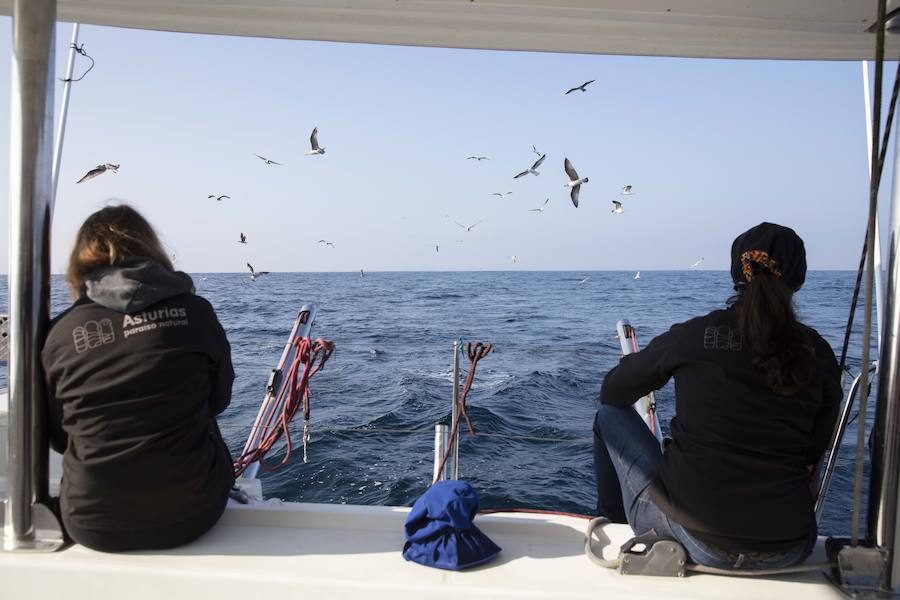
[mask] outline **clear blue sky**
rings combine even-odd
[[[150,219],[185,271],[241,271],[248,260],[259,269],[275,271],[509,269],[679,269],[705,256],[704,268],[726,268],[732,238],[763,219],[790,225],[806,240],[811,269],[855,268],[865,225],[867,174],[860,63],[697,60],[411,48],[162,33],[85,26],[80,39],[98,64],[73,90],[53,234],[53,271],[61,273],[77,227],[88,214],[112,200],[129,201]],[[9,60],[0,60],[0,217],[8,223]],[[562,164],[566,155],[589,180],[577,211],[568,200]],[[511,178],[532,162],[531,145],[548,154],[540,177]],[[90,168],[104,162],[121,163],[121,170],[76,186],[75,181]],[[635,186],[624,215],[612,215],[611,204],[626,183]],[[62,75],[71,26],[59,25],[57,75]],[[318,125],[325,157],[305,158],[310,130]],[[11,48],[10,19],[0,18],[0,48]],[[0,228],[0,265],[6,270],[9,226]],[[586,93],[563,94],[566,88],[596,78]],[[254,152],[285,164],[266,168]],[[484,221],[468,234],[453,222],[469,223]],[[527,210],[552,199],[543,216]],[[206,199],[212,192],[233,197],[220,203]],[[491,161],[465,161],[469,154],[489,155]],[[335,242],[333,250],[316,243],[321,237]],[[489,195],[495,191],[515,193],[501,200]],[[248,234],[248,246],[237,244],[240,231]]]

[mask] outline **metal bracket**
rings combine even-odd
[[[841,585],[846,589],[856,591],[870,591],[874,592],[881,590],[886,579],[886,572],[889,562],[889,553],[883,549],[858,546],[854,547],[846,546],[837,551],[837,567]]]
[[[11,524],[6,523],[7,505],[8,500],[2,500],[0,504],[0,552],[53,552],[63,547],[65,543],[62,527],[54,513],[46,506],[42,504],[33,504],[32,509],[33,534],[28,539],[16,539],[13,534]]]
[[[675,540],[657,540],[648,546],[638,540],[638,544],[644,545],[643,550],[634,550],[636,544],[621,552],[619,560],[619,572],[624,575],[635,575],[681,577],[685,576],[687,557],[684,547]]]

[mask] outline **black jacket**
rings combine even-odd
[[[232,460],[214,418],[229,405],[234,375],[228,341],[210,303],[193,293],[192,279],[183,273],[172,273],[153,261],[135,258],[91,273],[86,282],[86,295],[53,321],[41,356],[46,379],[51,446],[64,454],[60,504],[64,525],[73,539],[91,546],[115,550],[174,546],[191,540],[210,528],[220,516],[233,483]]]
[[[639,352],[625,357],[605,376],[600,399],[603,404],[626,406],[675,377],[676,416],[671,421],[672,442],[665,450],[658,475],[651,485],[651,499],[669,516],[701,540],[720,548],[738,551],[779,551],[801,542],[815,526],[808,465],[816,465],[825,450],[834,427],[842,394],[839,379],[839,368],[832,349],[813,328],[806,330],[816,353],[816,375],[795,395],[783,396],[768,390],[764,372],[751,364],[751,356],[740,335],[733,310],[719,310],[672,327]]]

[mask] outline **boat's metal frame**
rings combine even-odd
[[[47,461],[48,446],[44,429],[40,351],[49,319],[50,263],[50,240],[53,186],[53,118],[56,0],[13,0],[13,53],[11,123],[11,155],[9,302],[10,311],[8,496],[0,513],[3,551],[52,550],[62,545],[61,527],[45,504],[48,484]],[[898,514],[898,487],[900,480],[900,290],[900,151],[895,135],[894,172],[880,373],[874,426],[867,541],[889,557],[880,581],[881,589],[896,590],[900,578],[900,538]]]

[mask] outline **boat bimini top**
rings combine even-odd
[[[871,0],[597,0],[129,0],[57,0],[57,20],[69,22],[179,32],[349,42],[480,49],[686,57],[835,60],[872,59],[874,46],[875,1]],[[12,14],[13,0],[0,0],[0,14]],[[888,41],[887,56],[897,56],[900,40]],[[888,12],[898,3],[889,2]]]

